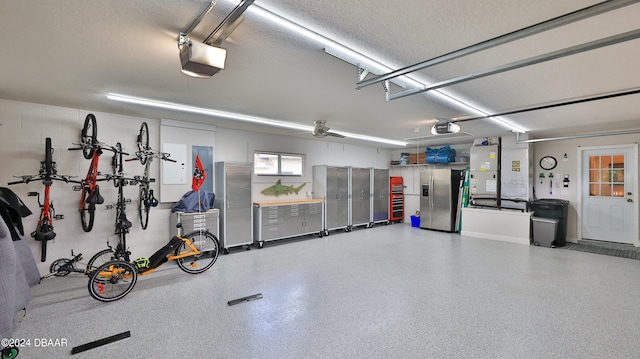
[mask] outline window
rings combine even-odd
[[[589,176],[590,196],[605,197],[624,197],[625,173],[625,158],[623,154],[613,154],[615,155],[594,156],[590,156],[589,161]]]
[[[254,152],[254,171],[256,175],[270,175],[293,176],[303,176],[304,155],[280,153]]]

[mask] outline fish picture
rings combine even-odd
[[[272,196],[287,195],[293,193],[298,194],[300,190],[304,187],[306,183],[302,183],[299,187],[295,187],[292,185],[286,186],[288,185],[282,185],[280,178],[276,183],[276,184],[265,189],[260,192],[265,195]]]

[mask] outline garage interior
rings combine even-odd
[[[638,192],[640,123],[639,92],[638,1],[517,2],[501,0],[478,4],[461,1],[398,2],[270,1],[78,1],[43,2],[28,0],[6,4],[0,18],[5,49],[0,55],[0,182],[18,195],[33,214],[23,218],[24,236],[41,276],[49,273],[52,261],[82,253],[85,260],[118,240],[113,231],[118,190],[110,181],[99,184],[104,203],[97,206],[93,231],[84,232],[78,214],[78,194],[69,183],[54,181],[50,196],[61,219],[54,221],[56,239],[49,241],[46,261],[40,261],[41,244],[29,236],[38,224],[39,200],[26,194],[43,191],[42,181],[8,186],[20,176],[39,172],[47,137],[51,139],[58,173],[82,180],[90,163],[79,151],[67,151],[79,143],[86,116],[96,115],[99,141],[134,155],[139,127],[147,122],[150,147],[183,161],[175,179],[172,165],[156,159],[149,170],[159,204],[150,210],[149,229],[142,229],[137,217],[138,185],[123,187],[131,227],[127,242],[133,258],[149,255],[175,234],[173,205],[190,189],[195,149],[207,149],[207,187],[218,193],[217,162],[253,164],[257,154],[301,157],[300,174],[250,175],[250,200],[258,204],[317,200],[318,182],[313,173],[320,166],[382,169],[403,180],[403,219],[387,225],[386,221],[282,239],[226,246],[235,238],[221,238],[221,256],[207,272],[194,276],[183,273],[171,262],[137,284],[125,298],[106,304],[88,296],[86,275],[53,276],[32,287],[24,310],[5,304],[2,337],[31,339],[31,346],[19,347],[22,357],[65,357],[77,346],[130,330],[130,337],[82,352],[83,357],[141,356],[248,357],[623,357],[638,352],[635,336],[636,260],[565,250],[569,247],[594,243],[635,252],[640,246]],[[473,170],[473,153],[486,144],[498,146],[499,194],[486,206],[470,184],[472,207],[460,210],[462,220],[452,232],[413,227],[411,215],[419,215],[424,188],[420,173],[432,169]],[[535,246],[529,204],[537,199],[567,200],[566,247]],[[426,151],[451,146],[458,156],[447,163],[425,163]],[[611,231],[591,232],[603,205],[609,206]],[[597,168],[609,179],[593,181],[590,160],[609,156],[612,162]],[[199,67],[199,50],[224,56],[222,62]],[[126,176],[141,175],[145,166],[137,161],[124,161]],[[525,205],[510,208],[509,187],[521,191]],[[111,173],[111,153],[101,156],[100,173]],[[230,306],[227,301],[259,293],[261,298]],[[243,223],[250,230],[256,225],[254,214]],[[35,339],[53,339],[53,345],[35,345]]]

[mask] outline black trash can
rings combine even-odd
[[[556,247],[560,247],[566,244],[567,221],[568,215],[569,201],[558,199],[539,199],[531,202],[530,209],[533,212],[533,216],[542,218],[553,219],[557,219],[558,221],[556,232],[556,238],[553,244]]]

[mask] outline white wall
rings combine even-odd
[[[533,178],[535,191],[537,198],[554,198],[567,200],[570,201],[567,225],[567,240],[573,242],[578,241],[578,228],[579,224],[577,218],[578,209],[577,204],[580,191],[577,187],[579,173],[578,172],[578,165],[580,160],[577,156],[579,147],[602,146],[610,145],[631,144],[640,142],[640,134],[631,134],[627,135],[608,136],[556,141],[538,142],[533,144],[535,172]],[[555,157],[558,161],[557,167],[552,171],[554,175],[552,192],[550,194],[548,173],[551,171],[543,171],[538,164],[541,158],[548,155]],[[569,174],[570,182],[568,188],[564,188],[562,184],[562,179],[565,174]],[[538,177],[540,172],[544,172],[546,177],[542,184]],[[640,197],[636,194],[636,204]],[[637,173],[635,179],[639,178],[640,173]],[[564,157],[565,153],[567,157],[565,161]]]
[[[57,214],[64,214],[65,219],[53,222],[57,237],[48,243],[47,262],[40,263],[40,243],[32,239],[29,234],[35,229],[38,218],[39,208],[35,197],[27,197],[27,192],[32,191],[43,193],[43,185],[38,182],[9,186],[5,183],[15,180],[11,175],[36,174],[43,159],[45,138],[51,136],[54,149],[53,159],[57,162],[58,174],[78,176],[77,180],[84,178],[89,167],[89,160],[84,159],[80,151],[67,151],[68,147],[80,140],[80,132],[87,114],[92,113],[97,117],[98,139],[108,144],[122,143],[124,150],[134,152],[140,124],[147,121],[150,134],[150,145],[155,149],[160,149],[160,120],[116,115],[85,110],[11,101],[0,100],[0,185],[10,187],[25,203],[34,214],[23,219],[25,227],[25,239],[29,242],[42,274],[47,273],[51,261],[63,257],[70,257],[70,252],[83,253],[86,262],[93,254],[106,247],[107,239],[115,244],[117,239],[114,233],[115,211],[105,209],[105,204],[114,204],[118,193],[111,183],[102,182],[100,188],[106,203],[97,206],[94,229],[89,234],[82,231],[78,210],[80,193],[72,190],[72,184],[56,182],[52,187],[51,195]],[[391,157],[391,152],[374,148],[334,143],[325,141],[217,128],[211,142],[197,144],[214,146],[214,161],[252,161],[254,150],[297,153],[306,155],[305,173],[302,178],[283,178],[283,184],[293,181],[308,183],[298,196],[280,197],[276,200],[305,198],[312,187],[312,166],[318,164],[387,168]],[[137,186],[126,186],[124,196],[133,200],[127,208],[127,217],[134,224],[127,239],[133,258],[149,256],[170,238],[169,220],[171,203],[161,205],[151,210],[148,230],[141,229],[137,212]],[[276,182],[277,177],[256,177],[254,182],[254,200],[267,199],[258,192]],[[125,162],[124,169],[128,176],[142,175],[143,166],[137,161]],[[101,156],[100,172],[110,173],[110,154]],[[152,163],[151,176],[160,179],[160,165],[157,160]],[[159,181],[152,184],[153,191],[159,191]]]

